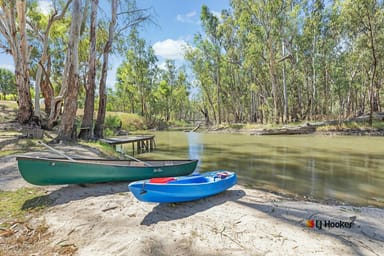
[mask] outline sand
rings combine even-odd
[[[35,221],[45,221],[52,235],[47,243],[51,246],[64,246],[76,248],[75,255],[105,256],[110,255],[336,255],[384,255],[384,209],[369,207],[356,207],[344,205],[327,205],[315,202],[297,201],[260,190],[250,189],[238,185],[218,195],[192,202],[173,204],[157,204],[140,202],[128,191],[127,182],[115,183],[55,186],[44,187],[54,203]],[[30,185],[23,180],[18,173],[14,156],[0,158],[0,184],[2,190],[11,190]],[[59,149],[73,155],[95,157],[96,153],[80,147],[63,147]],[[330,228],[322,226],[322,229],[307,227],[307,220],[314,220],[318,224],[330,221],[335,225],[345,224],[343,228]],[[353,221],[351,227],[344,227]],[[37,153],[27,153],[32,156]]]

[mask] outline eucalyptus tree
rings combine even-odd
[[[30,49],[28,41],[27,28],[27,21],[26,17],[27,11],[27,1],[23,0],[10,1],[0,0],[0,32],[1,36],[0,47],[6,52],[12,55],[14,61],[15,69],[16,85],[18,93],[18,105],[19,107],[17,115],[17,119],[19,123],[24,124],[29,122],[33,114],[33,108],[30,90],[29,64],[30,60]]]
[[[167,122],[171,120],[177,120],[185,119],[186,114],[189,110],[188,97],[188,91],[187,76],[185,72],[182,67],[177,68],[174,60],[166,60],[165,65],[165,69],[161,70],[160,77],[161,80],[159,84],[159,93],[162,97],[162,103],[163,109],[165,114],[164,117]]]
[[[97,20],[98,0],[92,0],[91,3],[90,28],[89,37],[89,52],[88,65],[87,80],[85,84],[86,93],[85,100],[84,111],[84,115],[82,121],[81,128],[80,132],[78,136],[80,138],[87,139],[93,136],[93,125],[94,105],[95,99],[96,77],[96,32]]]
[[[191,118],[192,108],[190,102],[189,96],[190,92],[190,86],[188,82],[188,78],[186,73],[184,69],[179,69],[177,75],[175,83],[175,87],[172,93],[174,115],[174,119],[179,120],[186,120]]]
[[[102,55],[103,61],[99,86],[99,102],[97,116],[94,131],[95,138],[103,138],[103,131],[107,102],[107,92],[106,87],[108,64],[109,66],[109,55],[113,52],[114,48],[119,48],[116,42],[121,45],[124,45],[125,37],[127,31],[133,30],[147,21],[150,21],[150,16],[147,11],[149,9],[141,9],[136,6],[136,1],[132,0],[123,1],[115,0],[111,0],[111,12],[107,35],[107,39],[104,46]]]
[[[248,107],[250,104],[251,95],[250,84],[247,80],[247,75],[244,68],[244,62],[245,56],[238,25],[236,22],[236,17],[228,10],[223,10],[221,15],[222,21],[219,28],[222,36],[222,49],[223,47],[221,71],[222,69],[222,77],[223,109],[226,113],[224,117],[226,122],[234,121],[236,123],[245,121],[248,112]]]
[[[123,62],[117,69],[116,76],[117,81],[115,86],[117,99],[115,100],[118,102],[116,110],[119,111],[132,113],[136,113],[136,110],[138,107],[139,98],[137,93],[137,89],[133,80],[133,76],[131,74],[131,68],[127,62]]]
[[[49,75],[50,73],[49,66],[50,68],[49,62],[50,54],[49,50],[53,36],[55,37],[54,33],[52,29],[57,31],[57,25],[55,28],[55,23],[61,21],[65,16],[67,10],[72,0],[67,0],[59,11],[56,3],[54,3],[49,15],[45,15],[44,13],[37,9],[37,2],[35,8],[31,8],[29,12],[29,26],[33,29],[33,34],[39,44],[37,47],[40,55],[37,61],[37,70],[35,80],[35,104],[34,115],[39,118],[41,117],[40,110],[40,90],[45,98],[45,112],[49,115],[51,111],[51,106],[57,106],[54,96],[54,90],[51,83]],[[48,121],[51,125],[54,121]]]
[[[72,18],[69,36],[68,49],[68,53],[66,62],[68,68],[64,70],[66,71],[67,78],[62,81],[66,83],[66,90],[64,94],[64,101],[63,114],[61,120],[61,126],[60,124],[58,135],[55,141],[72,141],[77,139],[76,132],[75,119],[77,110],[79,87],[79,53],[80,31],[82,16],[81,8],[82,6],[82,0],[73,0],[72,7]]]
[[[94,133],[95,137],[99,138],[103,138],[105,117],[106,115],[107,98],[106,89],[107,73],[109,61],[109,55],[112,50],[112,46],[115,35],[117,15],[117,8],[118,0],[111,0],[111,20],[109,24],[108,34],[108,38],[105,44],[103,52],[103,62],[102,66],[101,77],[99,87],[99,102],[97,116],[95,125],[94,129]]]
[[[221,44],[222,36],[220,28],[219,30],[220,23],[219,19],[214,13],[210,12],[209,8],[205,5],[203,5],[201,11],[200,17],[204,31],[207,36],[206,43],[210,43],[210,52],[213,64],[215,71],[213,74],[213,78],[215,82],[216,86],[216,90],[217,120],[215,119],[219,125],[221,122],[221,75],[220,68],[222,59],[221,56]]]
[[[118,81],[117,88],[120,93],[129,92],[133,98],[127,100],[134,101],[137,97],[138,101],[139,109],[135,111],[148,120],[150,116],[148,105],[150,101],[151,93],[155,84],[157,71],[157,66],[156,64],[157,60],[153,48],[147,45],[144,39],[139,38],[138,30],[134,29],[130,32],[128,48],[125,59],[118,70]],[[134,93],[137,96],[133,96]]]
[[[176,80],[177,76],[176,71],[175,61],[167,59],[165,62],[165,68],[162,73],[162,80],[159,84],[159,89],[160,93],[163,97],[165,108],[164,107],[165,116],[165,120],[168,122],[171,118],[171,106],[174,110],[176,103],[176,99],[173,94],[174,94],[174,90],[176,89]]]
[[[247,66],[254,66],[252,71],[258,74],[253,77],[254,82],[259,90],[263,103],[261,105],[262,112],[269,113],[268,115],[264,114],[270,121],[279,122],[279,104],[278,61],[281,42],[280,37],[280,28],[283,21],[283,15],[286,7],[283,1],[248,1],[232,0],[231,5],[234,10],[235,17],[239,26],[239,33],[243,41],[243,50],[247,52],[245,56],[245,62]],[[260,73],[263,69],[267,70],[269,77],[257,78],[264,75]]]
[[[201,91],[201,103],[198,107],[199,111],[203,114],[205,119],[206,125],[211,125],[211,117],[213,117],[213,120],[216,124],[218,122],[217,115],[217,109],[215,106],[215,99],[214,95],[215,85],[215,81],[214,77],[215,67],[211,60],[212,44],[208,41],[203,39],[201,35],[197,34],[195,37],[195,48],[190,47],[186,52],[185,55],[186,60],[189,61],[191,66],[194,73],[195,79],[198,86]]]
[[[156,89],[153,93],[153,97],[155,100],[152,107],[154,108],[154,114],[157,114],[161,120],[164,120],[169,121],[170,115],[170,111],[171,85],[165,80],[161,80],[158,84],[158,85]]]
[[[369,121],[372,126],[373,112],[379,110],[380,102],[379,98],[381,85],[380,72],[378,72],[378,67],[382,65],[380,47],[383,43],[384,23],[384,7],[382,1],[372,0],[361,0],[353,1],[348,0],[341,2],[342,9],[341,13],[343,18],[342,20],[344,23],[346,28],[353,32],[351,40],[352,40],[361,52],[359,62],[363,64],[365,75],[368,79],[369,83],[368,87],[369,103]]]

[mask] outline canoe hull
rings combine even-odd
[[[133,182],[129,184],[129,189],[135,196],[135,197],[141,201],[148,202],[167,203],[191,201],[214,195],[224,191],[237,183],[237,177],[235,173],[231,172],[225,172],[229,174],[226,178],[214,178],[218,173],[222,173],[224,171],[213,171],[196,175],[180,177],[176,177],[175,180],[165,184],[161,184],[151,183],[150,180],[139,181]]]
[[[92,183],[122,181],[132,181],[156,177],[179,176],[191,174],[195,170],[198,160],[178,160],[156,161],[151,161],[152,166],[137,166],[139,163],[132,161],[108,160],[98,159],[75,159],[75,162],[63,159],[41,158],[17,157],[19,171],[22,177],[28,182],[35,185],[52,185],[73,184]]]

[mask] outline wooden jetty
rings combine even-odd
[[[149,152],[155,149],[156,147],[155,138],[154,140],[155,135],[138,135],[134,136],[130,136],[118,138],[112,138],[100,139],[100,141],[108,144],[113,146],[117,152],[123,152],[122,147],[123,143],[124,144],[132,143],[132,153],[134,156],[135,152],[139,154],[141,153],[148,152]],[[136,148],[135,146],[136,143]]]

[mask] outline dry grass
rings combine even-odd
[[[45,194],[44,190],[37,188],[23,188],[15,191],[0,191],[0,256],[45,255],[73,255],[77,249],[75,246],[57,246],[50,245],[50,239],[52,236],[45,221],[40,219],[39,215],[51,204],[51,200]]]
[[[18,107],[16,102],[12,101],[0,101],[0,123],[5,122],[7,122],[15,120],[17,113],[17,109]]]

